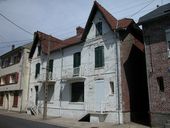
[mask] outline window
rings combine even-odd
[[[74,67],[73,72],[74,77],[75,76],[79,75],[80,67],[79,69],[81,62],[81,54],[82,53],[78,52],[74,54],[73,59],[73,69]]]
[[[104,66],[104,46],[98,46],[100,47],[96,47],[95,50],[95,68],[102,67]]]
[[[111,94],[114,94],[114,83],[115,82],[111,81],[110,82]]]
[[[41,46],[39,44],[38,47],[37,56],[40,56],[41,54]]]
[[[84,102],[84,82],[79,82],[75,83],[72,83],[71,90],[71,102]]]
[[[96,36],[102,35],[102,22],[98,22],[97,24],[96,22]]]
[[[158,87],[159,85],[159,90],[162,92],[164,92],[164,83],[162,75],[161,77],[157,77]]]
[[[35,78],[37,78],[40,73],[40,63],[37,63],[36,65],[35,74]]]
[[[75,53],[74,54],[74,59],[73,57],[74,61],[73,67],[76,68],[74,67],[79,67],[81,62],[81,53],[79,52]]]
[[[168,57],[170,57],[170,29],[169,29],[167,30],[166,31],[166,35],[167,45]]]
[[[2,94],[0,94],[0,106],[3,106],[3,101],[4,95]]]
[[[13,107],[17,107],[18,105],[18,99],[19,93],[17,92],[14,93],[13,103]]]
[[[16,72],[17,73],[10,74],[10,83],[13,84],[18,82],[18,73]]]

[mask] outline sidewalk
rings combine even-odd
[[[0,109],[0,114],[3,115],[19,118],[28,120],[40,122],[50,124],[64,127],[73,128],[149,128],[149,127],[133,123],[124,124],[120,125],[115,125],[111,123],[103,123],[105,122],[97,123],[82,122],[78,122],[77,120],[62,118],[56,117],[48,117],[47,120],[43,120],[41,115],[41,117],[39,116],[35,116],[29,115],[25,113],[12,112],[1,110]]]

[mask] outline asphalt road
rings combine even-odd
[[[12,117],[1,115],[0,116],[0,128],[64,128],[62,127],[56,126],[43,123],[35,122],[22,119],[18,118]]]

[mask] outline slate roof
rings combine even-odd
[[[161,6],[147,14],[139,18],[138,24],[142,24],[151,20],[155,20],[154,19],[165,15],[170,14],[170,3],[167,4],[162,6]]]

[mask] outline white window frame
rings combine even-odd
[[[164,32],[166,32],[166,36],[167,46],[168,58],[170,58],[170,46],[169,48],[170,45],[168,44],[170,41],[170,29],[168,29]]]

